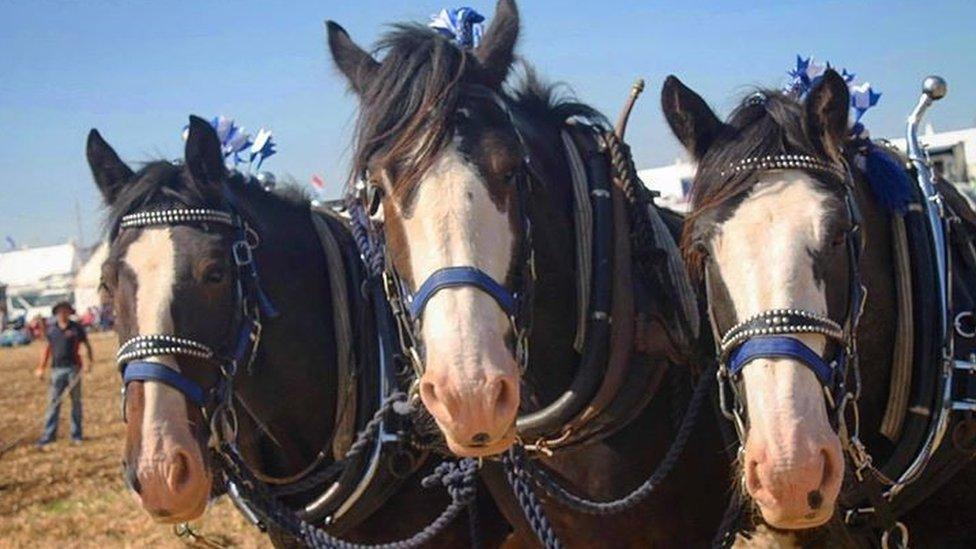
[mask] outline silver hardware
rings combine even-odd
[[[954,326],[956,333],[962,337],[969,339],[976,337],[976,315],[971,311],[964,311],[957,314],[954,320]],[[964,323],[965,319],[969,319],[969,324],[971,328],[967,330]]]
[[[897,520],[894,525],[882,534],[881,545],[883,549],[898,548],[907,548],[909,545],[909,532],[907,526],[903,523]],[[891,545],[891,533],[897,532],[898,536],[896,545]]]
[[[246,240],[240,240],[233,243],[232,248],[232,253],[234,258],[235,264],[239,267],[250,265],[253,261],[252,249]]]

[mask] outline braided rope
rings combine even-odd
[[[321,471],[305,477],[292,483],[270,487],[269,492],[273,495],[278,496],[298,494],[319,487],[323,482],[331,480],[339,474],[348,464],[351,460],[363,454],[368,450],[368,446],[375,438],[386,414],[394,408],[396,404],[407,400],[407,395],[399,390],[386,397],[370,420],[357,435],[354,441],[341,459],[337,460]]]
[[[252,505],[254,510],[265,519],[306,546],[316,549],[411,549],[428,544],[440,533],[463,511],[475,502],[477,482],[477,462],[470,459],[439,464],[433,473],[421,481],[425,489],[439,483],[445,487],[452,501],[438,516],[420,531],[407,539],[379,544],[358,544],[335,537],[324,530],[299,518],[280,502],[261,488],[261,484],[251,475],[241,457],[228,445],[224,445],[219,454],[224,460],[224,472],[238,487],[241,494]]]
[[[552,528],[545,513],[544,509],[530,485],[531,481],[525,478],[525,455],[520,447],[512,447],[509,452],[501,456],[507,480],[512,488],[516,500],[532,530],[546,549],[562,549],[562,544]]]
[[[375,241],[375,237],[371,233],[371,224],[366,213],[365,209],[360,201],[351,196],[347,199],[347,209],[351,218],[351,230],[354,241],[371,275],[378,276],[382,275],[384,267],[384,261],[383,248]]]
[[[648,497],[674,469],[690,438],[706,394],[715,378],[715,370],[718,366],[714,364],[701,377],[695,388],[677,434],[662,460],[646,481],[631,492],[620,498],[608,501],[599,501],[587,499],[572,493],[553,478],[542,468],[528,460],[516,464],[526,477],[530,478],[549,495],[561,503],[574,510],[583,513],[602,516],[619,513],[633,507]],[[507,470],[510,462],[506,462]],[[520,447],[518,453],[523,451]]]
[[[611,167],[627,202],[631,206],[628,210],[631,229],[632,255],[637,266],[646,273],[654,270],[653,263],[659,259],[652,251],[659,248],[654,240],[654,228],[640,206],[651,203],[651,192],[645,186],[636,184],[637,179],[636,172],[632,157],[629,153],[629,147],[624,143],[612,132],[607,132],[605,136],[610,154]]]

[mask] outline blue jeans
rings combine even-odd
[[[81,376],[80,371],[73,366],[65,367],[52,367],[51,381],[49,392],[49,402],[45,417],[45,427],[41,442],[50,442],[56,438],[59,420],[60,402],[58,401],[75,376]],[[80,378],[70,391],[71,405],[71,437],[78,440],[82,439],[82,418],[81,383]]]

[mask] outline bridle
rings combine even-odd
[[[138,334],[125,341],[118,350],[116,359],[122,379],[122,413],[125,420],[126,387],[132,381],[155,381],[176,389],[201,410],[211,429],[211,434],[224,435],[215,422],[223,420],[231,438],[236,434],[237,422],[232,399],[232,382],[240,367],[250,368],[261,340],[262,317],[273,318],[279,314],[261,286],[253,254],[260,241],[258,234],[234,207],[235,197],[226,189],[224,195],[225,209],[175,207],[161,210],[143,210],[125,215],[111,233],[111,240],[116,240],[123,229],[166,226],[193,225],[209,232],[214,228],[231,232],[234,239],[229,251],[235,265],[235,291],[236,311],[232,339],[219,350],[203,342],[171,334]],[[204,361],[215,366],[217,373],[216,383],[206,388],[181,372],[157,361],[147,360],[157,356],[185,357]]]
[[[516,187],[517,205],[522,228],[521,241],[514,264],[518,266],[512,289],[479,268],[471,265],[446,266],[436,270],[418,285],[416,291],[411,291],[408,283],[398,273],[389,254],[385,254],[383,276],[385,293],[398,327],[401,350],[410,361],[416,376],[410,394],[416,397],[420,378],[425,370],[421,349],[420,328],[424,311],[431,298],[443,289],[469,287],[485,293],[497,303],[508,318],[515,341],[515,359],[522,373],[527,368],[532,294],[536,277],[532,239],[532,227],[526,208],[533,170],[528,149],[515,117],[505,100],[495,91],[485,86],[466,84],[462,87],[466,96],[486,99],[498,107],[505,115],[520,147],[521,161],[509,182]],[[364,170],[358,185],[358,199],[371,214],[376,211],[382,191]]]
[[[860,276],[860,258],[862,243],[860,231],[861,219],[853,194],[853,179],[847,167],[841,168],[815,157],[802,154],[783,154],[758,157],[748,157],[731,164],[721,175],[727,177],[743,173],[754,173],[778,170],[802,170],[827,176],[841,181],[845,192],[844,199],[851,226],[845,238],[849,269],[848,303],[844,320],[839,322],[819,313],[796,308],[781,308],[762,311],[739,322],[722,333],[714,315],[709,298],[709,313],[716,338],[719,366],[717,373],[721,412],[734,423],[739,440],[739,452],[743,450],[747,434],[745,402],[742,392],[742,370],[751,361],[761,358],[789,358],[797,361],[812,371],[822,386],[833,424],[859,469],[865,461],[870,465],[870,458],[859,438],[859,417],[857,406],[861,385],[857,346],[857,331],[866,298],[866,292]],[[828,350],[833,347],[837,350],[830,356],[822,356],[798,339],[789,336],[811,334],[826,337]],[[852,425],[848,427],[845,413],[849,407],[852,411]],[[708,272],[705,268],[707,291],[711,292]]]

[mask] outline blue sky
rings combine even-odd
[[[250,130],[264,125],[274,129],[280,153],[266,162],[265,168],[306,182],[314,172],[324,176],[331,196],[339,192],[346,169],[356,102],[333,67],[325,45],[323,20],[336,19],[363,46],[372,44],[387,23],[407,20],[424,21],[441,7],[453,7],[442,0],[373,0],[310,2],[70,2],[24,1],[0,3],[0,240],[10,234],[19,244],[52,244],[78,235],[74,202],[78,201],[85,242],[95,240],[101,222],[100,200],[84,158],[85,135],[96,126],[127,162],[182,155],[180,132],[189,113],[231,115]],[[660,114],[658,95],[663,78],[672,72],[705,97],[723,116],[752,85],[780,86],[797,52],[852,69],[885,94],[864,120],[875,136],[900,135],[922,78],[932,72],[948,78],[950,96],[934,108],[929,119],[941,130],[976,125],[976,41],[973,37],[976,2],[966,0],[822,2],[818,1],[634,1],[560,2],[553,0],[520,1],[523,25],[519,52],[548,79],[568,83],[579,97],[615,117],[635,77],[645,77],[648,87],[631,120],[629,135],[640,168],[670,162],[681,152]],[[494,1],[472,0],[468,4],[490,17]]]

